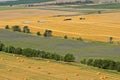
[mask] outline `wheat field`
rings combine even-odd
[[[20,25],[22,27],[26,25],[30,27],[32,33],[37,33],[35,32],[40,31],[43,35],[43,32],[47,29],[49,29],[53,31],[53,36],[57,36],[62,37],[65,35],[72,38],[74,37],[75,38],[82,37],[84,39],[99,41],[102,41],[107,42],[109,37],[113,37],[113,41],[120,41],[120,32],[119,34],[120,28],[120,12],[109,13],[97,14],[84,15],[78,16],[61,16],[55,17],[55,15],[60,15],[60,13],[58,14],[52,12],[52,11],[49,12],[45,11],[48,13],[43,13],[39,15],[38,13],[35,15],[31,15],[25,16],[23,15],[19,17],[15,17],[13,18],[9,17],[8,19],[3,17],[1,21],[0,19],[0,24],[1,28],[4,28],[5,25],[9,25],[11,26],[16,25]],[[66,14],[65,12],[63,13],[67,15],[72,13],[67,12]],[[71,19],[73,20],[64,21],[64,19]],[[83,18],[85,18],[85,20],[80,20],[81,16]],[[18,13],[22,13],[20,10]],[[25,22],[29,22],[30,23],[25,23]],[[5,14],[4,15],[6,18]],[[12,12],[14,12],[13,10]],[[73,14],[75,14],[74,12]],[[62,13],[61,15],[63,15]],[[39,21],[41,22],[38,22]]]

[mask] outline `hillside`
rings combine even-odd
[[[27,58],[22,56],[14,55],[5,53],[1,53],[0,51],[0,80],[101,80],[102,77],[106,77],[106,80],[119,80],[120,76],[119,77],[119,73],[116,73],[118,72],[113,73],[110,71],[106,71],[99,69],[86,66],[80,65],[78,66],[70,65],[66,63],[59,63],[54,61],[42,60],[37,60],[29,58]],[[101,74],[98,74],[99,73]]]
[[[119,17],[120,13],[119,11],[114,13],[104,13],[104,12],[100,14],[99,15],[97,10],[96,14],[85,15],[81,16],[70,12],[65,12],[59,11],[59,12],[52,10],[54,11],[46,10],[35,10],[31,11],[30,9],[28,10],[19,10],[5,11],[1,11],[1,16],[0,27],[2,28],[6,25],[11,25],[9,26],[16,25],[21,25],[21,27],[25,25],[29,26],[31,30],[32,33],[37,33],[35,32],[40,31],[43,35],[43,32],[47,29],[49,29],[53,31],[53,36],[64,37],[64,35],[66,35],[71,38],[77,38],[82,37],[84,39],[99,41],[101,41],[108,42],[108,38],[111,37],[115,38],[112,40],[115,42],[119,42],[120,38],[119,35],[120,35],[119,31],[120,21],[118,17]],[[63,20],[68,18],[69,18],[73,19],[69,21],[65,21]],[[39,20],[44,20],[46,21],[42,23],[40,22],[36,22]],[[29,21],[31,23],[27,24],[24,24],[25,21]],[[80,18],[85,18],[85,20],[80,20]],[[73,16],[64,16],[66,15],[75,15]],[[11,16],[8,15],[12,14],[11,15]],[[7,14],[2,14],[5,13]],[[21,13],[22,15],[21,17]],[[59,16],[60,15],[62,16]],[[12,18],[13,17],[15,18]]]
[[[70,53],[74,54],[77,59],[75,60],[78,61],[82,58],[85,57],[91,57],[95,58],[93,57],[100,58],[106,58],[110,59],[119,60],[120,62],[120,53],[119,55],[120,50],[120,46],[118,45],[111,45],[106,43],[94,42],[85,42],[74,40],[68,39],[68,40],[61,38],[56,38],[50,37],[52,38],[46,38],[42,36],[36,36],[34,35],[21,33],[13,32],[5,30],[0,30],[0,41],[1,41],[6,45],[11,45],[16,47],[29,48],[37,49],[46,51],[59,54],[62,55],[66,55],[64,54]]]

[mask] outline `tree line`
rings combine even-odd
[[[95,67],[102,68],[103,69],[116,70],[119,72],[120,72],[120,62],[112,61],[114,60],[104,59],[85,59],[81,60],[81,63],[84,64]]]
[[[17,48],[13,46],[8,46],[4,45],[1,41],[0,43],[0,51],[8,53],[22,55],[28,57],[36,57],[48,59],[52,59],[58,61],[72,62],[76,61],[75,60],[75,58],[73,54],[69,54],[69,53],[63,56],[58,54],[44,51],[40,50],[33,49],[29,48],[23,48],[25,49],[18,47]]]
[[[19,25],[15,25],[10,28],[10,27],[11,26],[7,25],[6,24],[5,29],[11,29],[13,31],[26,33],[31,33],[29,26],[25,26],[21,29]],[[43,34],[44,37],[51,37],[52,35],[52,30],[45,30],[45,32]],[[41,36],[42,35],[39,31],[37,32],[36,33],[37,36]]]

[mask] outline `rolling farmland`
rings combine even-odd
[[[120,26],[120,18],[118,18],[120,14],[120,12],[111,13],[95,14],[87,15],[77,16],[61,16],[55,17],[55,15],[60,15],[60,13],[53,13],[53,15],[51,10],[50,13],[48,13],[37,15],[40,13],[35,14],[35,15],[25,17],[23,14],[21,17],[11,18],[10,17],[12,16],[7,16],[7,14],[3,14],[5,17],[6,19],[3,18],[0,22],[1,28],[4,28],[5,24],[8,25],[12,26],[13,25],[20,25],[22,28],[24,25],[28,25],[33,33],[37,33],[35,32],[40,31],[42,34],[44,30],[49,29],[53,31],[53,36],[57,36],[62,37],[65,35],[72,38],[74,37],[75,38],[82,37],[84,39],[99,41],[101,41],[108,42],[108,38],[111,37],[113,37],[113,41],[120,41],[120,32],[119,34]],[[73,20],[67,21],[65,21],[63,20],[67,18],[71,18]],[[25,21],[27,21],[30,23],[28,24],[24,24]],[[85,20],[80,20],[81,16],[83,18],[85,18]],[[37,22],[41,20],[44,20],[44,22]],[[14,14],[15,14],[16,11],[14,9]],[[66,15],[68,15],[71,13],[67,13]],[[26,12],[28,14],[25,14],[25,15],[30,14]],[[19,13],[21,12],[22,13],[20,10]],[[32,13],[34,14],[34,12]],[[64,15],[64,14],[66,13],[62,14]],[[44,10],[43,11],[44,13]]]
[[[70,65],[65,63],[60,62],[60,63],[53,61],[49,61],[48,63],[48,60],[37,60],[29,58],[27,58],[22,56],[14,55],[5,53],[1,53],[0,51],[0,79],[3,80],[9,79],[10,80],[101,80],[101,78],[105,78],[105,80],[119,80],[120,76],[119,77],[119,73],[116,72],[116,74],[112,73],[99,69],[86,66],[80,64],[79,66]],[[19,61],[22,60],[22,62]]]
[[[115,0],[116,3],[110,4],[99,4],[101,5],[95,4],[89,4],[59,5],[55,4],[53,5],[51,1],[55,2],[56,0],[18,0],[17,1],[0,3],[0,61],[0,80],[120,80],[120,41],[120,12],[119,7],[120,9],[119,3]],[[45,30],[52,34],[53,37],[49,37],[44,34]],[[84,60],[89,58],[89,61]],[[64,0],[57,0],[57,2]],[[22,5],[16,5],[20,3]],[[2,6],[4,5],[10,5],[8,6]],[[14,25],[14,31],[12,29]],[[91,66],[86,66],[89,64]],[[20,32],[16,31],[19,30]],[[68,0],[66,1],[72,1]],[[72,0],[75,1],[77,0]],[[93,0],[96,1],[98,0]],[[29,32],[30,29],[30,34]]]
[[[119,60],[120,62],[120,53],[119,55],[120,50],[120,46],[118,45],[112,45],[105,43],[85,42],[74,40],[69,40],[68,38],[68,40],[60,38],[55,38],[51,37],[46,38],[42,36],[36,36],[34,35],[21,33],[17,32],[13,32],[5,30],[0,30],[0,41],[1,41],[7,45],[11,45],[16,47],[29,48],[43,50],[50,52],[55,53],[62,55],[64,55],[68,53],[71,53],[75,55],[76,59],[76,61],[78,61],[82,58],[85,57],[89,58],[87,57],[100,58],[106,58],[110,59]]]

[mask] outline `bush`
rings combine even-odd
[[[27,57],[37,57],[41,58],[52,59],[58,61],[72,62],[75,60],[75,56],[74,58],[73,54],[66,54],[64,57],[58,54],[54,53],[47,52],[33,49],[29,48],[27,48],[23,49],[18,47],[19,48],[16,48],[12,46],[6,46],[2,43],[0,41],[0,51],[4,51],[4,52],[16,54],[23,55]]]
[[[35,33],[39,36],[41,36],[41,33],[39,32]]]
[[[16,48],[14,53],[17,54],[22,54],[22,48]]]
[[[33,54],[33,49],[27,48],[25,49],[23,49],[22,54],[23,55],[29,57],[34,57]]]
[[[84,40],[80,37],[78,38],[76,39],[82,41]]]
[[[65,34],[64,39],[68,39],[68,36],[66,35]]]
[[[5,45],[4,44],[0,42],[0,51],[2,51]]]
[[[10,29],[8,24],[7,26],[6,24],[5,29]]]
[[[51,37],[52,35],[52,31],[50,30],[45,30],[44,35],[44,37]]]
[[[107,60],[106,58],[106,60],[98,59],[92,60],[94,59],[89,59],[87,60],[85,59],[81,61],[82,64],[86,64],[92,66],[104,69],[117,70],[119,73],[120,71],[120,62],[116,62],[111,60]]]
[[[66,54],[64,58],[64,61],[67,62],[74,62],[75,60],[75,56],[74,58],[73,54]]]
[[[13,31],[16,31],[21,32],[21,30],[19,26],[17,25],[13,26],[12,27]]]
[[[24,26],[23,28],[23,32],[26,33],[30,33],[30,28],[29,30],[28,26]]]

